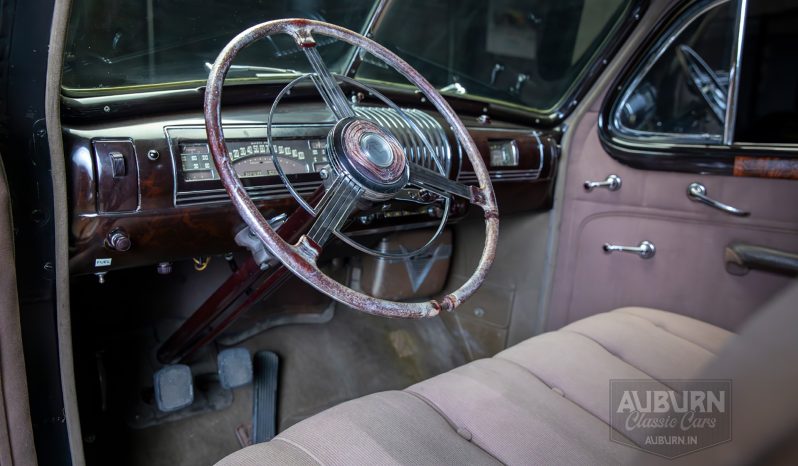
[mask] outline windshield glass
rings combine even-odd
[[[540,111],[556,107],[610,35],[628,7],[629,0],[389,0],[380,17],[370,21],[378,9],[375,0],[221,0],[201,2],[194,0],[76,0],[72,7],[62,84],[67,95],[94,95],[197,86],[206,82],[210,65],[227,42],[244,29],[270,19],[301,17],[334,23],[361,33],[373,32],[373,38],[401,56],[433,83],[447,93],[503,102]],[[288,36],[277,36],[252,44],[238,56],[227,78],[231,80],[284,80],[311,70],[304,55]],[[333,73],[343,73],[354,61],[358,78],[403,84],[404,80],[371,57],[353,61],[353,47],[325,38],[317,38],[321,55]],[[375,25],[373,31],[365,31],[369,24]]]
[[[150,87],[157,85],[207,80],[209,69],[206,63],[213,63],[223,47],[241,31],[267,20],[299,17],[334,23],[361,33],[375,0],[225,0],[206,1],[188,0],[76,0],[73,6],[69,28],[62,86],[75,90],[101,90],[108,88]],[[305,56],[287,35],[279,35],[255,43],[240,53],[229,78],[269,78],[281,70],[312,71]],[[326,38],[318,41],[320,53],[332,70],[341,69],[350,46]],[[249,65],[273,68],[260,70]]]
[[[447,89],[454,93],[464,93],[516,104],[543,111],[556,107],[623,15],[629,3],[622,0],[404,0],[394,2],[375,32],[375,40],[398,54],[437,87]],[[395,73],[371,57],[366,57],[358,76],[395,82]]]

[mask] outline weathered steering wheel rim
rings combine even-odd
[[[219,54],[210,72],[204,98],[204,111],[209,147],[221,180],[240,216],[277,259],[296,275],[319,291],[344,304],[370,314],[388,317],[411,318],[433,317],[443,310],[451,311],[475,292],[482,283],[494,259],[498,237],[498,211],[494,193],[487,169],[478,150],[466,128],[446,101],[430,83],[404,61],[388,49],[365,37],[347,29],[326,23],[302,19],[284,19],[262,23],[245,30],[229,42]],[[382,60],[400,73],[421,91],[440,113],[450,126],[472,165],[480,187],[471,187],[471,202],[483,208],[485,223],[485,241],[481,258],[472,275],[463,285],[438,300],[419,302],[396,302],[372,297],[348,288],[324,274],[318,267],[315,260],[321,248],[303,235],[295,246],[287,243],[271,228],[246,191],[237,175],[227,152],[222,126],[221,111],[221,99],[225,77],[233,60],[242,49],[256,41],[280,33],[290,35],[300,47],[314,47],[313,33],[333,38],[356,46]]]

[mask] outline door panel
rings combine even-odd
[[[798,181],[702,175],[639,170],[619,163],[607,153],[599,142],[598,129],[599,98],[575,126],[567,149],[565,185],[556,266],[547,329],[554,329],[586,316],[624,306],[637,305],[670,310],[734,330],[762,304],[791,280],[768,272],[752,271],[743,276],[730,275],[724,267],[724,247],[732,241],[742,241],[798,253],[798,211],[794,203],[798,196]],[[705,185],[710,196],[751,213],[750,217],[735,217],[688,199],[686,192],[689,184],[698,181]],[[606,254],[601,247],[606,243],[637,245],[644,239],[656,245],[656,256],[647,260],[625,253]],[[610,174],[618,174],[622,180],[622,189],[612,192],[602,188],[587,193],[582,185],[585,180],[602,180]]]

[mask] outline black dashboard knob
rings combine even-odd
[[[131,240],[127,233],[120,229],[116,229],[111,231],[108,235],[106,239],[106,245],[111,249],[116,251],[123,252],[127,251],[131,248],[132,244]]]

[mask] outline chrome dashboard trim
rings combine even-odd
[[[355,113],[360,116],[383,126],[394,134],[404,145],[406,154],[409,160],[431,170],[436,170],[436,164],[425,145],[416,135],[413,129],[409,127],[397,113],[390,109],[381,107],[355,107]],[[427,137],[437,156],[443,165],[447,176],[451,176],[451,165],[452,151],[444,129],[439,122],[424,112],[414,109],[402,109],[403,113],[416,125],[427,133]]]
[[[545,145],[537,132],[532,132],[534,137],[540,154],[538,168],[519,170],[489,170],[489,175],[492,182],[526,182],[539,180],[542,172],[546,155]],[[462,170],[458,175],[457,180],[466,183],[475,183],[477,180],[475,173],[471,171]],[[551,157],[556,158],[553,147]],[[508,129],[500,129],[506,131],[515,131]]]
[[[221,189],[186,192],[180,192],[176,194],[175,206],[205,205],[221,203],[219,204],[230,203],[230,198],[222,187]],[[265,186],[253,186],[245,188],[253,200],[271,200],[285,198],[289,196],[288,190],[282,185],[267,185]],[[295,188],[300,195],[310,195],[323,183],[319,181],[317,182],[294,183]]]
[[[495,170],[489,171],[491,182],[508,182],[531,181],[537,181],[540,177],[541,169],[532,169],[528,170],[516,170],[512,171],[504,170]],[[458,178],[458,181],[465,183],[474,183],[478,181],[475,173],[470,171],[463,171]]]

